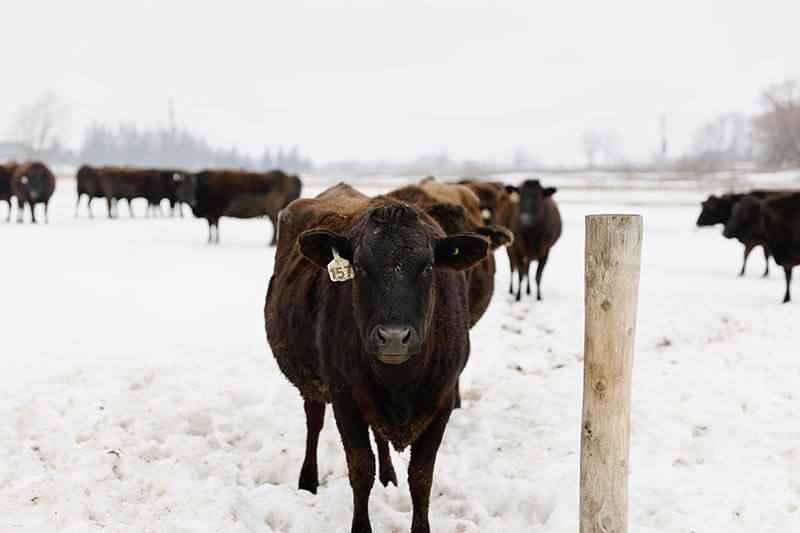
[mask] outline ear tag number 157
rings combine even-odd
[[[346,281],[354,277],[354,273],[350,262],[340,256],[336,248],[332,248],[333,259],[327,266],[327,268],[331,281],[338,282]]]

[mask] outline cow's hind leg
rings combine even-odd
[[[543,272],[549,256],[549,250],[543,257],[538,260],[536,273],[535,277],[537,293],[537,300],[540,301],[542,300],[541,295],[540,285]]]
[[[378,453],[379,473],[379,480],[384,486],[388,486],[389,483],[393,483],[397,487],[397,480],[395,471],[392,462],[388,442],[377,435],[373,430],[374,437],[376,444]]]
[[[412,445],[410,462],[408,469],[408,480],[413,504],[412,533],[429,533],[430,529],[428,518],[430,490],[432,482],[435,460],[451,410],[446,408],[437,415],[422,435]]]
[[[755,246],[755,244],[746,244],[744,253],[743,264],[739,275],[740,277],[745,275],[745,272],[747,260],[752,250]]]
[[[305,400],[304,405],[306,417],[307,433],[305,457],[301,470],[299,480],[299,488],[310,492],[316,494],[318,485],[317,449],[319,435],[324,423],[325,403]]]
[[[7,216],[6,221],[10,223],[11,219],[12,211],[12,206],[11,199],[9,199],[7,200],[8,206],[8,212]]]
[[[49,217],[48,213],[49,201],[46,201],[44,204],[44,208],[45,224],[49,224]]]
[[[792,266],[784,266],[785,275],[786,281],[786,290],[784,299],[782,303],[786,303],[790,302],[790,287],[792,275]]]
[[[770,255],[771,255],[767,247],[762,245],[765,261],[765,273],[764,271],[763,277],[768,277],[769,275],[769,263]]]
[[[35,216],[35,205],[33,202],[29,201],[28,203],[30,210],[32,223],[35,224],[37,223]]]

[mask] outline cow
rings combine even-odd
[[[135,217],[131,203],[134,198],[148,198],[150,184],[152,180],[152,172],[145,169],[126,167],[103,167],[98,170],[98,181],[107,203],[108,213],[109,218],[118,217],[117,203],[121,200],[125,200],[128,205],[129,214],[131,218]]]
[[[8,210],[6,222],[10,222],[11,218],[12,210],[11,197],[12,199],[11,181],[14,171],[17,167],[17,163],[13,161],[9,161],[0,165],[0,200],[5,201],[8,205]]]
[[[95,198],[104,198],[105,196],[98,180],[98,168],[86,165],[82,165],[78,170],[76,175],[77,187],[77,200],[75,210],[75,218],[78,217],[81,198],[83,195],[87,195],[87,208],[90,218],[94,218],[91,209],[91,201]]]
[[[508,217],[513,204],[512,198],[505,186],[499,182],[484,182],[471,179],[464,179],[458,183],[464,185],[473,191],[479,199],[480,204],[481,216],[486,225],[494,225],[499,224],[508,227],[508,221],[503,219]]]
[[[543,188],[538,180],[526,180],[517,187],[509,187],[509,193],[518,197],[518,202],[513,204],[508,222],[514,237],[513,244],[507,249],[511,268],[511,280],[509,293],[513,294],[513,279],[515,270],[518,275],[517,301],[521,300],[522,280],[527,277],[526,294],[531,295],[529,271],[530,263],[537,260],[536,280],[537,300],[541,300],[541,279],[551,248],[561,235],[562,223],[559,211],[552,197],[557,189],[551,187]]]
[[[331,404],[346,456],[354,506],[351,532],[371,532],[367,501],[375,479],[375,460],[369,437],[371,427],[376,442],[380,482],[398,484],[387,446],[389,442],[399,451],[411,446],[408,479],[413,508],[412,532],[429,532],[428,509],[435,458],[454,403],[456,383],[469,355],[469,317],[465,271],[487,257],[489,240],[472,232],[447,236],[429,216],[412,205],[383,196],[368,198],[341,184],[314,198],[297,200],[281,211],[274,271],[269,283],[265,307],[266,335],[281,371],[298,389],[303,398],[307,425],[306,450],[298,487],[316,494],[318,485],[317,446],[327,402]]]
[[[278,169],[264,173],[228,170],[206,170],[185,178],[179,189],[179,194],[184,198],[191,197],[193,203],[189,202],[195,217],[207,219],[209,226],[208,243],[219,243],[218,225],[220,217],[249,218],[266,216],[272,221],[274,229],[270,246],[275,244],[278,231],[278,212],[299,196],[301,185],[298,176],[289,176]]]
[[[55,189],[55,177],[48,167],[37,161],[29,161],[16,167],[11,179],[11,192],[17,199],[18,212],[17,217],[17,222],[23,222],[24,204],[28,204],[30,210],[32,223],[36,223],[35,210],[36,204],[43,203],[44,207],[45,223],[49,223],[48,214],[49,201]]]
[[[701,203],[702,208],[696,224],[700,227],[721,224],[726,225],[731,216],[731,212],[735,203],[748,194],[760,198],[764,198],[772,194],[776,194],[776,191],[754,190],[748,193],[728,194],[724,194],[720,196],[710,195],[706,200]],[[769,276],[769,262],[770,254],[769,250],[763,242],[738,239],[745,246],[743,263],[739,276],[744,276],[748,257],[753,249],[757,246],[762,246],[766,265],[763,277]]]
[[[777,264],[784,268],[786,283],[786,289],[783,303],[790,302],[790,286],[793,266],[800,264],[800,192],[771,195],[763,198],[752,195],[747,195],[734,204],[730,218],[725,226],[724,236],[728,238],[738,238],[762,242],[770,251]]]

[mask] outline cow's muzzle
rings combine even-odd
[[[421,352],[421,344],[415,328],[403,325],[379,325],[373,328],[368,340],[368,351],[376,356],[383,362],[389,364],[401,364],[409,360],[411,356]]]

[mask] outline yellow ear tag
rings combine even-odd
[[[333,260],[327,264],[327,268],[331,281],[338,282],[346,281],[354,277],[353,269],[350,263],[347,259],[341,257],[335,247],[331,247]]]
[[[452,256],[456,256],[459,252],[459,251],[458,247],[454,247],[451,253]]]

